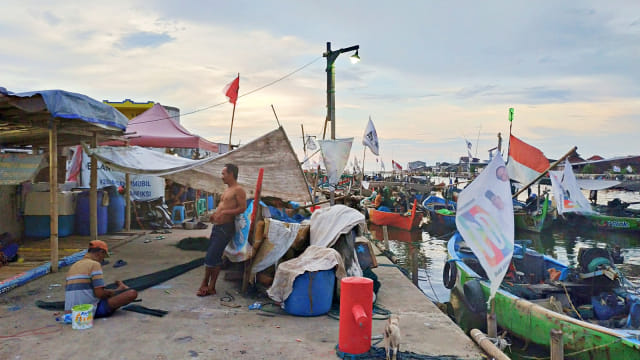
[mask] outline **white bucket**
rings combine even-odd
[[[80,304],[72,307],[72,329],[88,329],[92,327],[93,323],[93,305],[89,304]]]

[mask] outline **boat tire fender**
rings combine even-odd
[[[450,290],[454,287],[457,279],[457,267],[454,261],[447,261],[444,266],[443,273],[443,283],[446,288]]]
[[[481,285],[479,281],[474,279],[466,282],[463,287],[465,301],[469,309],[474,313],[478,314],[483,313],[487,311],[487,305]]]

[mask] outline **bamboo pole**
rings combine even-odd
[[[478,329],[473,329],[469,332],[472,338],[488,355],[497,360],[510,360],[510,358],[506,355],[497,347],[493,343],[489,337],[488,337]]]
[[[563,338],[563,334],[562,330],[556,329],[550,329],[550,360],[564,360]]]
[[[57,137],[57,127],[55,119],[51,117],[50,121],[49,138],[49,158],[50,164],[49,171],[50,193],[50,244],[51,266],[51,272],[58,272],[58,234],[59,230],[58,223],[58,187],[57,174],[58,170]]]
[[[93,240],[97,239],[98,235],[97,212],[98,208],[97,207],[97,158],[94,156],[91,157],[90,182],[90,195],[89,199],[90,217],[90,238]],[[91,142],[91,148],[97,148],[97,133],[94,133]]]
[[[569,156],[577,150],[577,146],[575,146],[559,159],[554,162],[543,172],[533,180],[514,194],[511,198],[517,198],[517,196],[544,176],[547,172],[553,168],[558,164],[563,161]]]
[[[328,203],[332,200],[325,200],[318,202],[298,207],[302,209],[303,209],[327,203]],[[348,197],[348,195],[345,195],[337,197],[333,200],[340,200]]]
[[[260,197],[264,172],[264,168],[260,168],[259,171],[254,196],[253,209],[250,220],[249,237],[248,242],[251,247],[253,245],[249,240],[253,235],[255,231],[256,225],[256,221],[258,217],[258,212],[260,208]],[[252,256],[244,262],[244,270],[243,274],[242,287],[241,289],[242,293],[246,293],[248,286],[250,278],[252,266]]]
[[[125,177],[125,199],[126,203],[125,208],[125,229],[126,231],[130,231],[131,225],[131,205],[130,182],[130,174],[126,172]]]

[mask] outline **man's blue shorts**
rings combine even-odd
[[[219,225],[215,224],[213,225],[210,237],[210,243],[205,258],[204,264],[208,267],[214,267],[222,265],[222,257],[224,250],[229,242],[232,240],[235,233],[235,222],[232,221],[228,223]]]
[[[105,299],[101,299],[97,305],[96,312],[95,310],[94,318],[98,318],[107,317],[111,316],[114,312],[110,307],[107,300]]]

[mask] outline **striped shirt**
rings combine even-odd
[[[72,306],[83,304],[92,304],[94,307],[94,315],[98,303],[100,299],[95,296],[94,292],[94,288],[103,287],[105,286],[102,269],[100,263],[90,258],[90,254],[86,254],[84,258],[72,265],[67,274],[66,280],[65,303],[65,310],[72,310]]]

